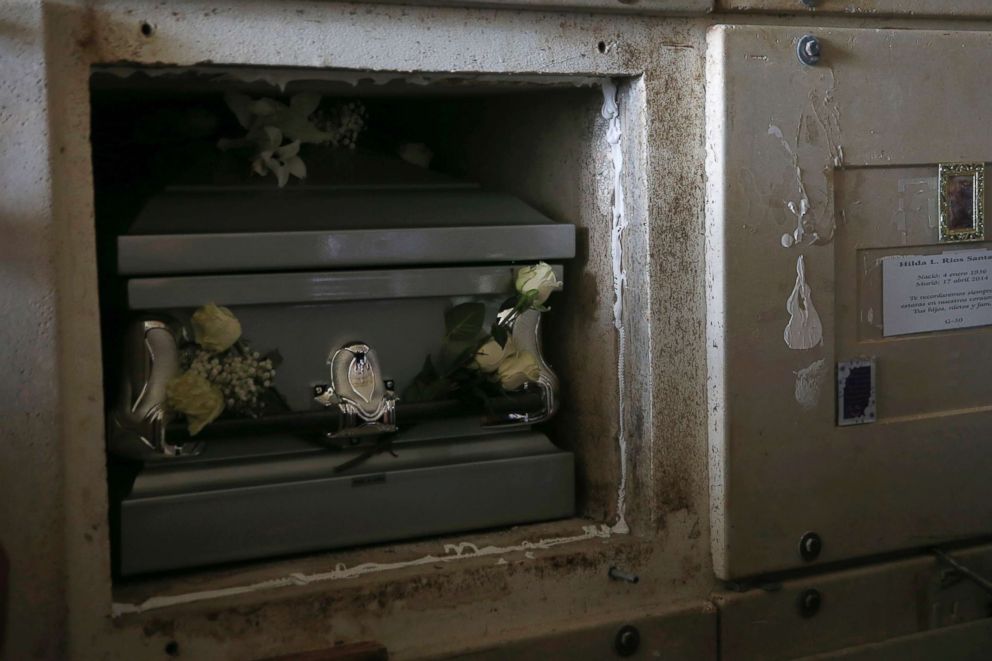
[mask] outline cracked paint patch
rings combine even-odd
[[[803,410],[807,411],[815,409],[819,402],[822,386],[827,373],[825,359],[819,359],[808,366],[794,373],[796,377],[795,388],[795,398]]]

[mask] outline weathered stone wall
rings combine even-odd
[[[687,13],[706,7],[698,1],[646,3],[651,15],[593,13],[316,2],[182,2],[9,0],[0,12],[0,251],[2,256],[0,378],[0,539],[11,556],[13,581],[7,649],[8,658],[158,658],[172,642],[186,658],[252,658],[330,646],[337,641],[379,640],[398,658],[430,656],[636,613],[653,613],[691,602],[699,612],[715,584],[709,556],[703,276],[703,69],[706,27],[717,21],[802,22],[806,17],[724,15],[687,17],[655,15],[667,9]],[[122,62],[146,65],[242,65],[398,72],[578,75],[620,79],[626,204],[623,411],[603,424],[602,471],[628,470],[624,513],[632,534],[611,527],[620,512],[615,505],[592,528],[576,522],[319,556],[143,583],[113,593],[110,579],[103,439],[103,410],[89,134],[89,72],[91,65]],[[590,241],[586,288],[599,298],[589,304],[607,355],[616,356],[620,337],[613,331],[610,241]],[[612,172],[588,179],[586,223],[611,223]],[[579,398],[617,400],[618,373],[577,385]],[[883,27],[900,23],[855,12],[855,16],[829,15],[820,22]],[[637,586],[606,579],[611,564],[640,574]],[[625,422],[624,453],[615,439],[620,414]],[[603,142],[603,167],[614,166]]]

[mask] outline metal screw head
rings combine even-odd
[[[821,46],[819,41],[812,35],[808,34],[803,36],[798,40],[796,48],[798,58],[803,64],[812,66],[819,62],[821,54]]]
[[[803,591],[800,595],[798,605],[800,615],[805,618],[809,618],[814,616],[819,611],[822,604],[822,595],[818,590],[810,588]]]
[[[822,540],[818,534],[814,532],[807,532],[802,537],[799,544],[799,551],[801,556],[805,561],[809,562],[814,560],[818,557],[822,550],[823,545]]]
[[[617,654],[622,657],[627,657],[633,655],[638,651],[640,643],[640,635],[638,629],[631,625],[625,625],[620,628],[615,637],[614,643],[614,647]]]

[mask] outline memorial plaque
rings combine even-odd
[[[885,258],[883,262],[883,289],[884,337],[992,325],[992,281],[989,276],[992,269],[992,250],[980,250],[950,251],[934,255],[898,255]]]

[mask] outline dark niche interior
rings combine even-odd
[[[294,200],[327,194],[376,195],[383,189],[449,192],[462,189],[511,196],[551,222],[574,225],[574,257],[556,262],[566,286],[549,300],[550,310],[542,315],[544,355],[561,382],[557,415],[534,428],[574,458],[574,515],[603,521],[611,511],[616,488],[615,401],[603,392],[615,392],[615,348],[612,340],[603,345],[604,328],[609,328],[612,284],[601,270],[607,259],[609,220],[596,213],[597,187],[609,164],[603,157],[602,93],[596,81],[583,79],[540,80],[437,77],[430,80],[362,77],[351,74],[308,76],[308,72],[100,68],[91,77],[92,135],[105,393],[108,408],[122,398],[120,374],[128,370],[121,348],[136,313],[128,299],[130,278],[122,274],[121,237],[142,233],[142,219],[156,200],[175,191],[196,190],[265,201],[264,212],[247,202],[222,207],[208,218],[198,211],[175,217],[174,226],[202,236],[241,220],[273,230],[295,228]],[[319,99],[304,117],[334,140],[314,144],[302,139],[292,154],[277,151],[293,141],[287,136],[271,145],[273,153],[258,165],[258,143],[245,142],[246,128],[230,99],[233,94],[254,103],[271,99],[281,109],[292,109],[299,98]],[[111,458],[111,500],[125,499],[144,463]],[[468,269],[482,266],[468,251],[445,260],[445,267]],[[278,548],[257,557],[277,557],[324,549],[318,543],[312,549]],[[271,310],[271,303],[234,309],[246,320],[256,319],[249,309]],[[142,574],[146,569],[120,572],[120,538],[114,544],[118,575]],[[112,528],[119,531],[122,508],[111,506]],[[164,274],[136,273],[150,288]],[[349,268],[349,274],[375,270],[370,262]],[[185,278],[217,277],[191,267]],[[287,277],[310,268],[272,268]],[[205,558],[201,567],[239,561]],[[416,531],[399,533],[395,541],[418,537]],[[294,300],[292,310],[318,307]],[[190,569],[150,566],[150,572]],[[489,296],[493,314],[502,297]],[[296,159],[304,164],[306,178],[300,178]],[[404,382],[415,380],[399,368]],[[583,361],[565,359],[577,355],[589,356]],[[510,257],[509,266],[527,263]],[[358,219],[345,229],[361,227]],[[473,528],[462,523],[453,531]],[[447,305],[463,300],[454,295]]]

